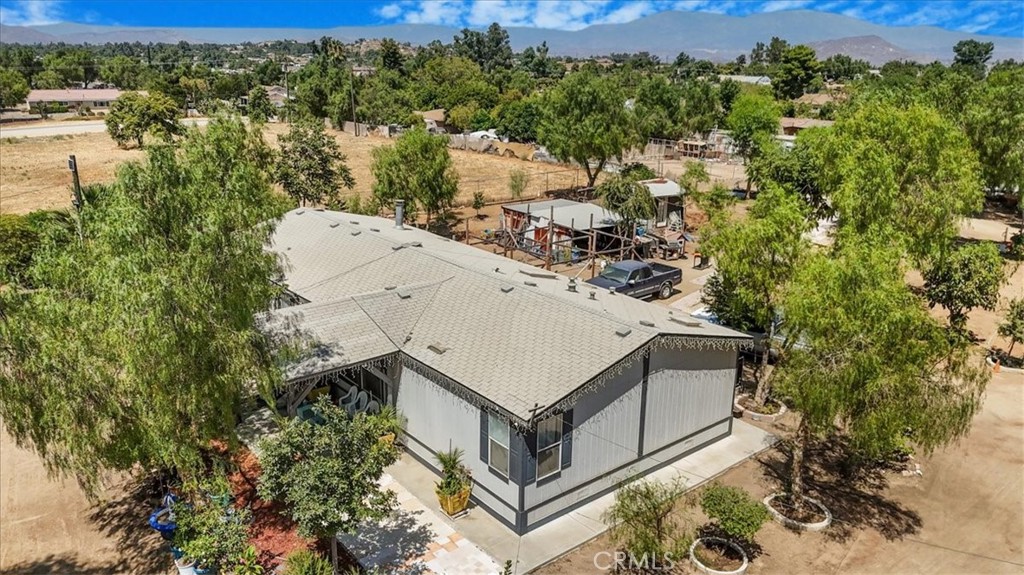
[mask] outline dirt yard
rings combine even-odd
[[[67,166],[67,155],[76,154],[82,183],[107,182],[114,178],[117,166],[125,161],[143,158],[142,150],[122,150],[104,133],[31,138],[6,138],[0,141],[0,213],[24,213],[38,209],[49,209],[70,206],[71,175]],[[481,191],[488,200],[512,199],[508,188],[510,171],[518,168],[530,174],[523,198],[536,197],[546,190],[563,189],[587,184],[582,169],[561,165],[527,161],[495,155],[452,149],[451,153],[460,178],[458,204],[469,205],[475,192]],[[356,180],[356,187],[349,193],[367,196],[371,194],[373,179],[371,173],[372,149],[392,143],[387,138],[367,136],[357,137],[341,132],[330,130],[338,141]],[[287,131],[287,125],[270,123],[265,132],[267,142],[277,147],[277,136]]]
[[[756,538],[763,553],[753,561],[747,573],[880,573],[1024,573],[1024,373],[1004,369],[994,375],[988,387],[983,409],[974,421],[970,434],[960,442],[914,462],[920,464],[921,476],[892,472],[869,474],[850,480],[817,466],[808,484],[811,495],[824,501],[834,513],[836,523],[825,533],[795,533],[771,521]],[[724,483],[742,487],[758,498],[780,489],[787,452],[780,446],[740,465],[718,478]],[[601,572],[593,564],[595,553],[615,550],[606,534],[536,572],[542,575],[571,575]],[[1008,342],[998,336],[995,329],[1003,311],[973,310],[967,323],[980,348],[1008,347]],[[961,234],[966,240],[1001,241],[1007,230],[1007,222],[973,219],[965,221]],[[1010,299],[1024,297],[1024,265],[1006,262],[1007,282],[1001,290],[1001,306]],[[792,413],[767,429],[784,437],[795,430],[797,419]],[[911,284],[920,284],[919,274],[907,277]],[[937,307],[932,314],[943,318],[946,311]],[[687,562],[681,573],[696,572]],[[830,453],[822,451],[820,459],[828,461]]]
[[[37,456],[33,452],[19,448],[5,432],[0,431],[0,574],[100,575],[113,574],[168,573],[173,567],[159,536],[145,523],[152,509],[141,486],[130,481],[113,483],[103,502],[91,503],[72,480],[64,482],[50,479]]]

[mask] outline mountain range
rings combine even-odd
[[[1024,59],[1024,38],[977,35],[927,26],[899,27],[883,26],[843,15],[805,10],[795,10],[747,15],[741,17],[710,13],[667,11],[626,23],[595,25],[575,31],[519,27],[507,27],[513,49],[517,50],[547,42],[552,55],[581,57],[619,53],[647,52],[671,60],[682,50],[697,58],[726,61],[749,52],[756,41],[767,42],[775,35],[793,44],[804,43],[818,49],[820,58],[840,52],[878,64],[895,59],[906,59],[950,61],[953,56],[952,47],[961,40],[970,39],[992,42],[995,47],[993,59]],[[457,28],[424,24],[404,24],[316,29],[302,28],[149,28],[62,23],[42,26],[0,26],[0,43],[35,43],[102,44],[112,42],[203,42],[227,44],[287,39],[310,42],[327,35],[343,41],[390,37],[402,42],[423,45],[435,40],[448,42],[460,32]]]

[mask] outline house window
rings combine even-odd
[[[509,455],[510,433],[509,424],[491,413],[488,413],[488,464],[494,471],[507,478],[509,477]]]
[[[549,418],[539,423],[537,431],[537,479],[539,480],[561,471],[563,424],[561,414]]]

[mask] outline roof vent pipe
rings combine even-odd
[[[405,200],[401,199],[397,199],[395,202],[395,229],[404,229],[404,212]]]
[[[575,293],[577,290],[576,281],[574,278],[570,278],[568,284],[568,291],[571,292]]]

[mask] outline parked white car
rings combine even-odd
[[[472,132],[469,135],[470,138],[497,140],[499,139],[495,129],[488,130],[484,130]]]

